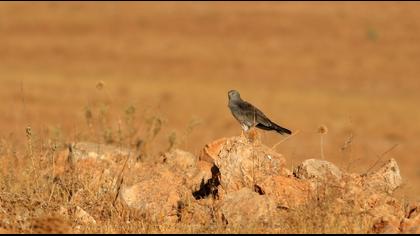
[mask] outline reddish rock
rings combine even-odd
[[[308,182],[293,178],[281,176],[274,176],[271,178],[266,178],[262,183],[258,183],[258,187],[260,187],[264,194],[275,200],[278,205],[285,208],[293,208],[300,205],[307,203],[311,196],[310,187]]]
[[[274,214],[276,210],[276,206],[273,200],[267,196],[261,195],[252,190],[248,188],[242,188],[241,190],[233,192],[228,193],[221,204],[220,208],[222,215],[222,221],[229,226],[240,227],[248,227],[258,225],[265,225],[272,221]]]
[[[199,159],[210,163],[214,163],[214,161],[217,157],[220,152],[226,143],[228,139],[226,138],[221,138],[210,143],[205,145],[205,146],[202,150],[199,156]]]
[[[400,231],[400,221],[402,220],[395,216],[391,215],[387,215],[379,217],[378,218],[378,219],[374,221],[371,232],[369,233],[383,233],[388,234],[392,233],[392,234],[401,232]]]
[[[353,212],[363,214],[363,220],[370,232],[379,233],[418,232],[420,210],[416,206],[404,211],[402,203],[390,195],[402,182],[397,163],[392,159],[377,170],[364,175],[343,172],[335,165],[327,161],[311,159],[305,161],[293,170],[294,176],[285,166],[286,161],[283,156],[260,142],[257,137],[252,141],[244,137],[236,137],[219,139],[205,146],[199,157],[178,149],[173,149],[151,162],[137,162],[131,157],[122,173],[123,163],[121,157],[125,154],[111,149],[117,147],[105,146],[98,153],[87,148],[99,145],[76,145],[73,151],[72,163],[64,152],[55,160],[63,165],[56,165],[56,174],[64,179],[55,182],[62,188],[74,190],[73,203],[81,202],[84,196],[82,191],[76,191],[81,187],[73,182],[74,173],[89,176],[89,187],[101,182],[115,183],[121,173],[124,181],[119,190],[119,198],[123,204],[134,209],[144,218],[158,223],[173,224],[179,222],[202,225],[219,220],[230,226],[241,227],[262,227],[273,224],[273,220],[280,220],[278,213],[286,217],[294,210],[310,206],[312,200],[325,201],[332,197],[331,205],[327,208],[333,216]],[[83,209],[78,209],[75,215],[79,222],[94,222]],[[279,211],[279,209],[290,209],[290,211]]]
[[[123,186],[120,193],[120,198],[128,207],[139,210],[140,213],[151,220],[159,222],[170,222],[175,223],[178,218],[177,214],[178,204],[181,200],[184,193],[189,191],[184,186],[182,179],[174,174],[170,169],[162,167],[157,168],[159,170],[143,173],[142,180],[128,187]]]

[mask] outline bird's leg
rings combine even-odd
[[[241,134],[242,135],[239,137],[244,138],[246,139],[246,132],[248,129],[248,127],[246,125],[242,125]]]
[[[252,142],[254,142],[260,139],[259,134],[257,129],[253,126],[249,131],[248,139]]]

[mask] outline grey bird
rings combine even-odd
[[[265,116],[263,112],[262,112],[257,108],[251,104],[241,99],[239,92],[235,90],[229,90],[228,95],[229,101],[228,106],[231,110],[232,114],[241,125],[243,130],[246,131],[250,129],[251,127],[255,126],[261,129],[271,131],[269,130],[274,130],[282,135],[286,133],[287,134],[291,134],[291,131],[278,125]]]

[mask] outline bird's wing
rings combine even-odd
[[[240,108],[242,115],[245,116],[248,121],[250,121],[250,123],[246,125],[252,126],[255,124],[261,124],[265,126],[270,127],[271,125],[271,121],[265,116],[263,112],[262,112],[257,108],[251,104],[245,101],[242,102],[238,104]]]

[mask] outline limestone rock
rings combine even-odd
[[[366,176],[365,183],[366,187],[374,189],[378,191],[383,191],[389,193],[391,193],[402,184],[402,179],[398,165],[394,159],[391,159],[386,163],[378,170]]]
[[[235,192],[231,192],[226,195],[221,205],[221,209],[222,215],[223,220],[227,225],[237,227],[249,227],[253,225],[263,224],[264,225],[268,224],[272,219],[273,214],[275,211],[276,206],[273,200],[264,195],[260,195],[252,190],[248,188],[243,188]]]
[[[227,140],[225,144],[219,153],[215,158],[215,164],[220,172],[220,183],[222,188],[226,193],[239,190],[244,187],[247,187],[253,190],[255,183],[263,182],[268,178],[279,175],[286,175],[285,160],[282,155],[277,153],[265,146],[261,145],[255,145],[251,144],[244,138],[239,138],[235,137]]]
[[[71,144],[73,154],[73,158],[77,161],[78,160],[86,159],[107,160],[113,160],[117,158],[125,157],[131,154],[132,152],[129,148],[119,147],[112,145],[103,144],[87,142],[80,142]]]
[[[293,172],[296,177],[300,179],[308,179],[325,180],[332,179],[337,181],[342,178],[343,174],[339,168],[333,164],[327,161],[323,160],[312,159],[308,159],[303,162],[294,169]]]
[[[258,186],[264,194],[275,200],[278,205],[283,208],[293,208],[300,205],[307,203],[311,196],[310,186],[308,182],[294,178],[281,176],[274,176],[271,178],[267,178],[262,182],[258,184]]]
[[[146,217],[154,221],[161,222],[165,220],[173,223],[177,221],[177,212],[178,204],[181,200],[184,193],[189,192],[184,185],[182,179],[169,169],[162,166],[157,169],[157,170],[144,173],[140,181],[130,186],[125,186],[122,188],[119,196],[128,207],[136,209]]]
[[[192,154],[188,152],[177,149],[176,149],[164,154],[164,160],[165,164],[174,168],[176,168],[181,171],[185,172],[191,169],[191,168],[195,168],[196,164],[196,157]]]
[[[77,205],[75,211],[74,215],[78,222],[82,224],[96,224],[96,220],[89,214],[81,208],[78,206]]]
[[[205,225],[212,221],[212,216],[211,207],[213,203],[211,199],[206,199],[199,201],[193,201],[189,199],[186,199],[180,203],[178,208],[179,222],[190,225],[194,225],[198,227]]]
[[[141,218],[157,223],[172,224],[180,223],[204,226],[220,221],[230,226],[243,228],[250,227],[268,227],[292,216],[294,212],[305,212],[307,207],[324,207],[315,204],[322,202],[328,205],[326,214],[333,220],[348,213],[363,215],[363,230],[376,233],[418,232],[420,217],[418,205],[411,207],[408,211],[403,209],[402,203],[390,195],[400,185],[402,181],[397,163],[392,159],[377,170],[364,175],[344,172],[329,161],[310,159],[303,162],[291,172],[285,166],[286,161],[284,157],[270,148],[258,142],[258,137],[253,142],[244,137],[221,138],[205,146],[198,157],[188,152],[177,149],[173,149],[149,162],[130,159],[122,173],[122,156],[131,154],[129,150],[122,151],[114,146],[83,143],[76,144],[73,148],[74,170],[67,171],[67,155],[63,153],[57,158],[63,165],[56,165],[56,175],[62,173],[55,183],[62,188],[75,190],[71,201],[78,205],[85,199],[84,191],[77,191],[84,186],[72,181],[74,174],[82,175],[97,187],[106,182],[108,186],[114,186],[117,181],[121,179],[117,188],[120,202],[140,214]],[[78,222],[85,224],[95,224],[95,219],[78,206],[74,213]]]

